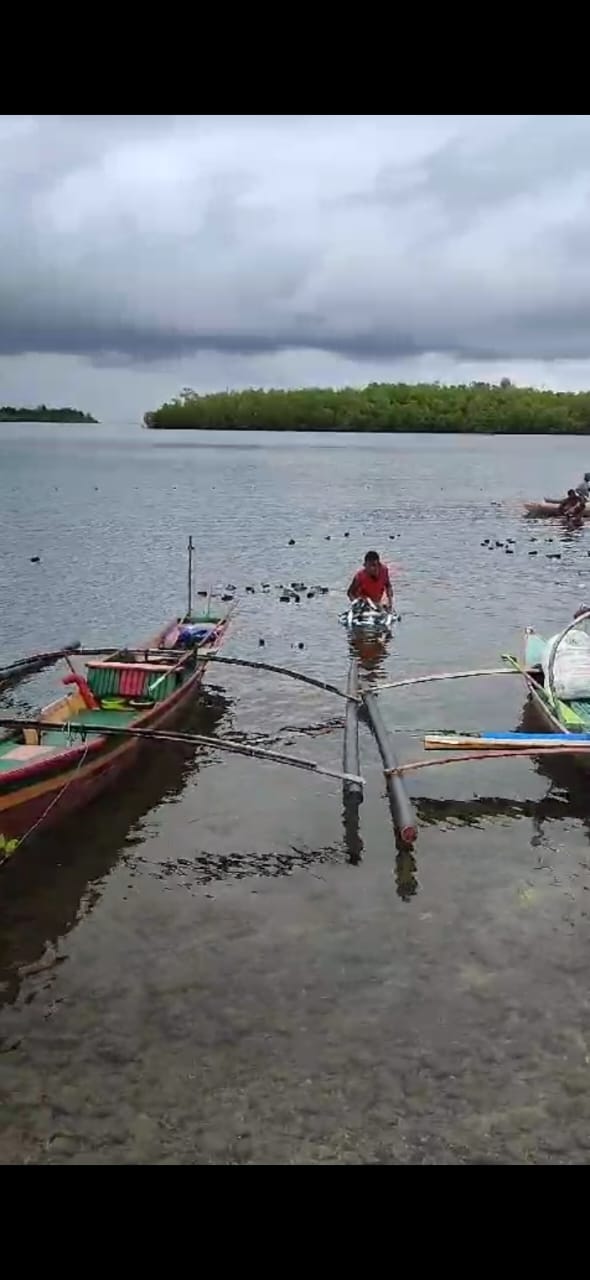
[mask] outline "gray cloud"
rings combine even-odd
[[[324,352],[362,362],[412,359],[426,352],[466,361],[587,359],[590,349],[590,117],[287,117],[46,116],[1,118],[0,125],[0,357],[32,353],[81,356],[102,366],[162,362],[201,352],[253,357],[288,351]]]

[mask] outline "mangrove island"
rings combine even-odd
[[[362,388],[312,388],[292,390],[256,389],[200,394],[187,387],[175,399],[144,415],[144,426],[153,429],[250,430],[329,432],[384,432],[546,434],[590,434],[590,392],[558,392],[516,386],[506,377],[498,384],[475,382],[468,385],[373,383]]]
[[[33,407],[16,408],[12,406],[0,406],[0,422],[23,422],[72,423],[97,424],[97,420],[91,415],[69,407],[49,408],[44,404]]]

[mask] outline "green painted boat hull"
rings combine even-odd
[[[544,687],[542,664],[548,642],[536,632],[527,634],[525,642],[524,663],[511,656],[505,657],[510,665],[521,672],[540,722],[548,731],[558,733],[582,734],[590,732],[590,699],[567,701],[552,697]],[[576,762],[590,770],[590,758],[576,756]]]

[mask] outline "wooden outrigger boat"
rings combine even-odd
[[[71,671],[62,681],[73,688],[39,713],[43,728],[30,727],[32,722],[0,732],[0,856],[39,826],[47,830],[67,814],[80,809],[119,778],[121,773],[135,764],[143,743],[134,730],[161,730],[179,718],[200,688],[208,658],[217,653],[226,636],[230,615],[218,616],[193,612],[189,585],[189,606],[185,615],[169,623],[146,645],[117,651],[81,652],[76,659],[87,658],[81,672],[71,657],[65,658]],[[189,545],[189,582],[192,539]]]

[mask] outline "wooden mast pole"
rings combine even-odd
[[[192,536],[189,536],[188,549],[188,594],[187,617],[190,619],[192,608],[192,591],[193,583],[192,578],[193,556],[194,546]]]

